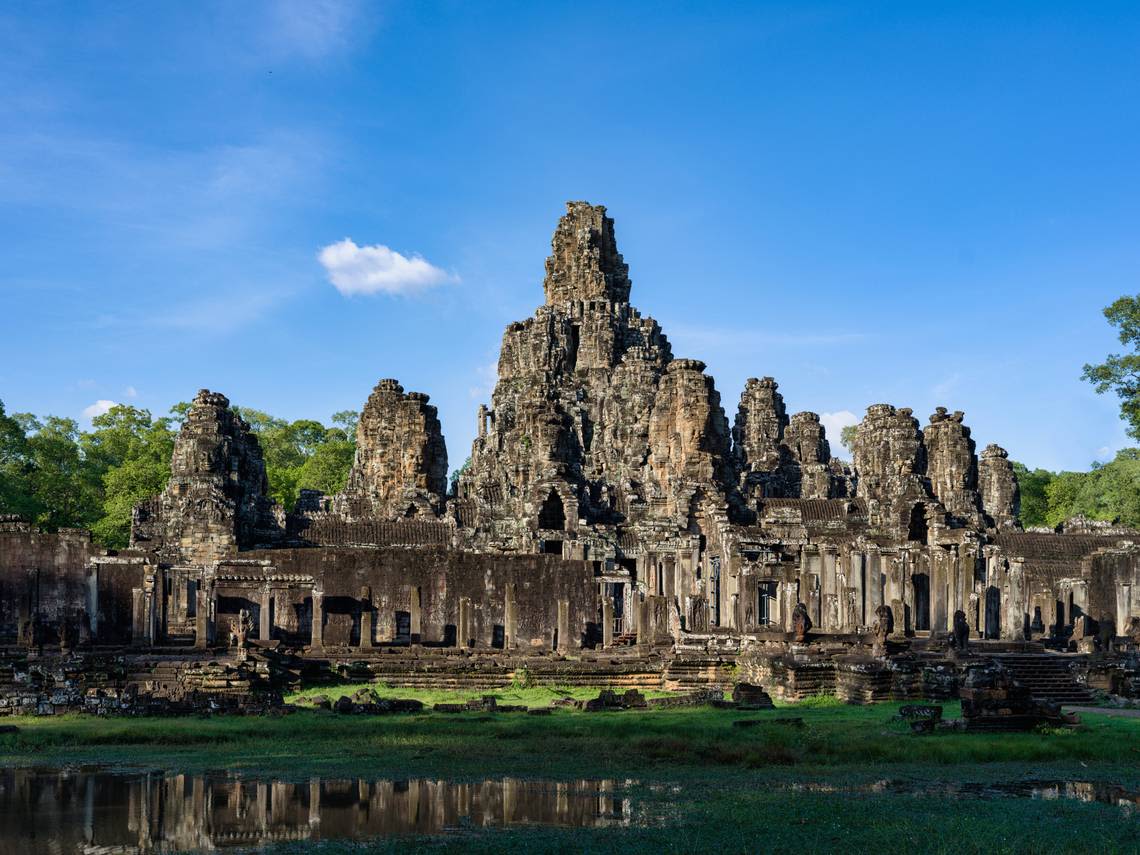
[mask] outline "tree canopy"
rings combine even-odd
[[[1128,433],[1132,438],[1140,440],[1140,296],[1122,296],[1102,311],[1111,325],[1117,328],[1120,342],[1131,351],[1123,354],[1110,354],[1102,364],[1085,364],[1082,377],[1093,384],[1098,394],[1114,391],[1120,400],[1121,416],[1128,425]]]
[[[8,414],[0,401],[0,513],[18,513],[49,531],[64,527],[90,528],[98,543],[118,549],[128,544],[132,509],[139,502],[160,492],[168,481],[175,436],[189,405],[182,402],[171,408],[170,415],[154,418],[148,410],[120,404],[92,419],[91,430],[81,431],[74,420],[50,416],[40,418],[28,413]],[[334,428],[313,420],[288,422],[259,411],[235,408],[257,434],[263,449],[271,496],[290,510],[304,487],[334,493],[343,487],[354,457],[356,412],[344,411],[333,415]]]

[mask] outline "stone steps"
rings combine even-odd
[[[992,657],[1011,671],[1016,680],[1027,688],[1035,698],[1062,704],[1079,704],[1092,702],[1093,698],[1088,689],[1077,681],[1070,668],[1072,660],[1056,654],[1006,654]]]

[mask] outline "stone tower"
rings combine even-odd
[[[344,490],[332,498],[333,510],[343,518],[350,520],[384,520],[422,516],[433,517],[441,512],[446,493],[447,454],[436,407],[428,405],[429,395],[405,391],[395,379],[383,379],[377,384],[363,408],[357,429],[355,458]]]
[[[201,389],[194,399],[175,442],[169,482],[161,494],[137,506],[133,512],[131,546],[155,549],[177,561],[200,562],[215,560],[245,548],[271,544],[282,535],[274,504],[267,498],[267,483],[260,445],[250,426],[234,413],[226,396]]]
[[[705,503],[722,504],[731,481],[730,436],[718,395],[699,361],[674,360],[670,345],[657,323],[631,307],[628,268],[617,249],[613,223],[602,206],[570,201],[554,233],[544,281],[545,302],[531,318],[509,325],[503,338],[491,407],[482,406],[470,466],[460,479],[460,498],[485,537],[503,549],[522,548],[552,520],[562,520],[566,531],[577,529],[580,519],[592,524],[626,525],[652,518],[674,524],[676,514],[688,514],[696,494]],[[704,478],[700,492],[690,481]]]
[[[979,485],[982,506],[989,523],[997,529],[1017,527],[1019,523],[1020,502],[1018,482],[1006,450],[998,445],[990,444],[982,451],[979,467]]]

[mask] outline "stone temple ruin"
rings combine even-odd
[[[731,423],[702,361],[675,357],[662,328],[631,305],[631,281],[605,208],[572,201],[557,227],[546,264],[543,306],[505,330],[491,402],[479,407],[477,438],[454,495],[447,491],[447,449],[430,398],[385,378],[372,390],[359,420],[356,457],[345,490],[331,497],[307,490],[294,510],[270,502],[258,439],[218,392],[199,391],[180,431],[165,491],[135,509],[129,550],[98,550],[84,531],[41,532],[13,517],[0,522],[0,640],[9,651],[120,650],[125,656],[164,655],[184,663],[229,652],[255,656],[284,651],[304,661],[350,664],[398,684],[408,673],[494,684],[523,662],[540,679],[644,686],[715,684],[735,665],[772,692],[792,696],[835,690],[853,700],[955,693],[964,658],[1003,655],[1014,668],[1034,657],[1061,661],[1058,694],[1131,686],[1140,624],[1140,532],[1088,525],[1059,532],[1024,532],[1018,520],[1018,485],[1005,450],[992,444],[979,453],[961,414],[939,407],[924,427],[908,408],[875,403],[859,424],[850,465],[836,459],[817,413],[789,413],[773,378],[748,379]]]

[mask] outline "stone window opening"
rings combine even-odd
[[[924,544],[928,542],[928,530],[926,516],[926,505],[923,503],[918,503],[913,508],[910,515],[908,527],[908,541]]]
[[[768,626],[773,624],[775,620],[776,609],[777,585],[776,581],[762,581],[757,584],[758,596],[757,625]]]
[[[551,490],[541,508],[538,521],[538,528],[545,530],[556,530],[561,531],[565,529],[566,521],[564,506],[556,491]]]
[[[911,575],[914,593],[914,630],[919,631],[930,631],[930,589],[929,576],[923,573]]]

